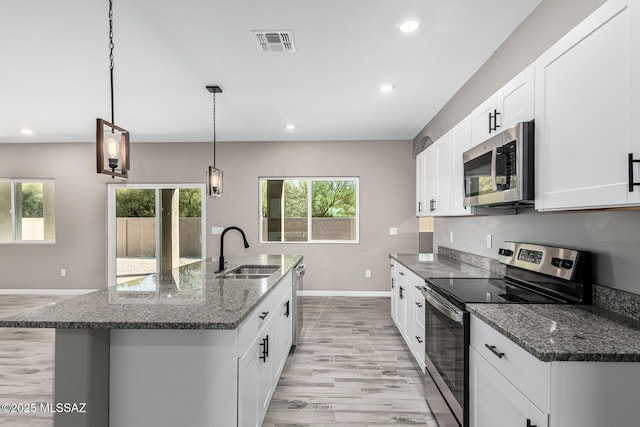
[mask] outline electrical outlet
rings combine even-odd
[[[60,271],[60,277],[66,277],[67,272],[65,268],[62,268]]]
[[[224,230],[224,228],[222,227],[212,227],[211,230],[211,234],[214,235],[221,235]]]
[[[450,231],[449,238],[449,242],[452,243],[453,243],[454,239],[454,235],[453,231]]]
[[[486,245],[488,249],[491,249],[492,247],[492,236],[491,234],[487,234],[486,241]]]
[[[390,235],[397,235],[398,233],[398,228],[396,227],[390,227],[389,232]]]
[[[365,276],[366,278],[370,278],[371,276],[371,270],[365,270]]]

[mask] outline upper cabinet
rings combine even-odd
[[[450,194],[448,186],[451,178],[450,139],[450,133],[447,133],[419,154],[416,160],[417,164],[416,174],[417,178],[417,216],[437,216],[449,213]]]
[[[640,115],[640,2],[633,0],[609,0],[540,57],[536,63],[536,98],[535,102],[536,140],[536,208],[540,210],[556,210],[627,206],[640,204],[640,186],[630,185],[640,181],[640,162],[631,161],[640,158],[640,138],[632,124]]]
[[[472,147],[472,115],[465,118],[450,131],[451,137],[451,150],[450,203],[449,215],[462,216],[471,214],[471,208],[464,206],[464,188],[463,153]]]
[[[471,115],[472,125],[472,145],[477,145],[495,134],[516,124],[523,121],[528,121],[534,118],[534,82],[535,67],[533,63],[524,70],[474,110]]]

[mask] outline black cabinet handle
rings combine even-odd
[[[486,349],[487,348],[494,354],[499,358],[501,358],[506,355],[505,354],[505,353],[497,351],[496,348],[496,346],[487,344],[485,344]]]
[[[526,427],[537,427],[537,426],[532,424],[530,419],[527,419]]]
[[[283,305],[285,305],[285,314],[284,312],[285,317],[289,317],[290,315],[290,302],[288,299],[287,302]]]
[[[262,314],[258,317],[262,320],[263,320],[268,316],[269,312],[270,311],[264,311],[266,312],[262,312]]]
[[[420,338],[422,337],[416,336],[415,337],[418,342],[418,343],[422,343],[424,341]]]
[[[501,113],[496,110],[498,109],[494,109],[493,114],[489,111],[489,133],[490,133],[497,130],[501,126],[497,124],[497,116],[501,114]],[[493,121],[493,126],[492,123],[492,119]]]
[[[394,289],[395,287],[395,281],[392,277],[391,282],[391,289]]]
[[[633,159],[633,153],[629,153],[628,156],[628,164],[629,186],[629,192],[633,192],[634,190],[634,186],[640,186],[640,182],[634,182],[634,180],[633,167],[634,163],[640,163],[640,159]]]
[[[422,202],[418,202],[418,211],[419,213],[422,212]]]
[[[414,303],[420,308],[422,308],[423,305],[421,303],[417,302]]]
[[[399,274],[403,276],[405,275],[405,273],[400,271]]]
[[[268,356],[269,348],[268,349],[269,343],[269,335],[266,336],[266,337],[262,339],[262,343],[259,344],[262,348],[262,355],[258,357],[261,360],[265,363]]]
[[[435,199],[431,199],[430,202],[430,212],[432,212],[436,210],[436,201]]]
[[[403,295],[404,290],[402,286],[400,286],[399,289],[399,295],[400,299],[404,299],[404,293]]]

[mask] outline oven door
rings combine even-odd
[[[456,307],[427,285],[423,292],[427,303],[425,307],[425,343],[426,355],[425,362],[426,368],[446,403],[455,417],[459,425],[468,427],[468,387],[469,367],[468,356],[469,334],[469,313]],[[437,401],[441,396],[426,396],[430,406],[439,406]],[[427,383],[425,393],[429,392]],[[430,400],[434,398],[434,405]]]

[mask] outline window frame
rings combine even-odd
[[[117,262],[116,245],[117,241],[116,230],[116,189],[153,189],[156,195],[155,200],[155,205],[156,219],[155,224],[156,246],[156,254],[162,241],[162,233],[160,221],[157,220],[158,214],[162,212],[161,199],[158,195],[159,191],[165,189],[185,189],[196,188],[200,189],[202,193],[201,204],[201,228],[202,232],[200,237],[201,245],[201,252],[202,260],[206,259],[206,211],[207,189],[205,183],[150,183],[142,184],[120,183],[109,183],[107,189],[107,286],[115,286],[117,281]],[[161,256],[156,256],[156,272],[160,271]]]
[[[262,176],[258,176],[258,196],[259,204],[258,208],[259,226],[259,240],[261,244],[359,244],[360,230],[360,180],[358,176]],[[266,180],[307,180],[307,241],[273,241],[263,240],[263,225],[264,223],[262,213],[262,182]],[[351,240],[315,240],[311,238],[313,234],[312,219],[313,221],[312,206],[312,185],[314,181],[354,181],[356,186],[355,215],[355,239]]]
[[[54,235],[57,235],[56,230],[57,232],[55,209],[55,178],[0,178],[0,182],[9,182],[11,187],[11,193],[11,241],[0,242],[0,245],[19,245],[32,244],[39,245],[41,244],[48,245],[56,243],[56,238],[51,239],[33,240],[16,240],[16,236],[17,230],[16,225],[17,219],[15,215],[16,208],[15,203],[15,185],[20,183],[43,183],[43,199],[44,197],[44,182],[51,182],[54,186],[54,204],[53,208],[54,216]]]

